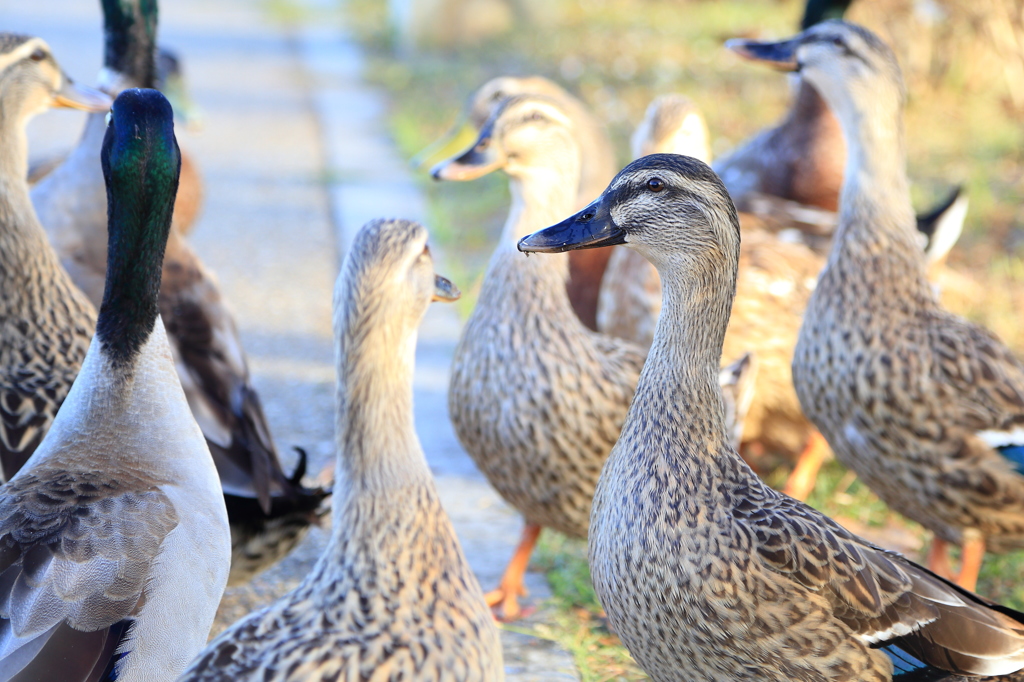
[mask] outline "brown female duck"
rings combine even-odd
[[[334,302],[337,373],[337,459],[332,531],[326,550],[305,580],[295,590],[263,609],[244,618],[213,640],[180,680],[184,682],[278,682],[335,681],[500,682],[505,678],[497,628],[440,501],[413,424],[412,387],[417,330],[431,300],[455,300],[460,294],[445,278],[435,275],[425,228],[413,222],[376,220],[366,225],[356,236],[337,281]]]
[[[470,98],[466,114],[467,122],[477,133],[500,104],[508,97],[525,94],[539,95],[553,99],[573,122],[572,133],[583,155],[575,208],[584,206],[602,191],[614,174],[618,165],[611,142],[604,127],[580,100],[549,79],[539,76],[502,76],[490,80],[480,87]],[[599,250],[575,252],[569,255],[569,278],[566,285],[571,305],[585,325],[592,330],[598,329],[596,319],[601,283],[612,249]],[[423,153],[434,159],[447,150],[450,155],[458,149],[448,150],[447,144],[460,138],[457,129],[449,136]]]
[[[740,239],[738,215],[722,182],[704,163],[678,155],[653,155],[627,165],[598,200],[574,216],[519,241],[524,252],[556,253],[571,249],[622,243],[645,255],[660,271],[665,300],[653,343],[621,435],[602,472],[594,500],[589,542],[589,561],[595,588],[612,626],[638,662],[656,682],[750,680],[773,682],[872,682],[955,679],[959,676],[1010,675],[1024,668],[1024,615],[991,603],[948,582],[900,556],[872,546],[813,509],[766,486],[730,447],[715,379],[736,284]]]
[[[1004,551],[1024,546],[1024,364],[987,331],[943,310],[925,276],[925,262],[917,243],[905,169],[902,118],[905,89],[893,52],[871,32],[851,24],[830,21],[779,44],[738,41],[734,48],[784,68],[797,68],[825,97],[841,123],[849,150],[839,225],[826,266],[811,297],[793,359],[794,384],[805,412],[825,436],[836,455],[890,506],[936,533],[932,567],[945,573],[945,542],[964,547],[960,585],[973,588],[985,549]]]

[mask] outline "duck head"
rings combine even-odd
[[[414,168],[426,167],[433,161],[444,159],[455,155],[470,141],[476,138],[477,134],[503,101],[513,96],[524,94],[537,94],[557,98],[569,96],[562,88],[553,82],[541,76],[500,76],[487,81],[471,95],[453,127],[437,141],[418,153],[410,162]]]
[[[6,117],[13,114],[17,120],[22,121],[51,107],[65,107],[105,113],[110,107],[111,99],[101,92],[77,85],[63,73],[46,42],[42,38],[0,32],[0,116]]]
[[[631,147],[634,158],[657,153],[671,153],[687,155],[709,164],[711,159],[710,138],[706,123],[700,111],[690,99],[680,94],[667,94],[657,97],[647,108],[644,119],[633,134],[631,141]]]
[[[813,26],[786,41],[764,42],[742,39],[729,40],[726,46],[746,58],[766,63],[782,70],[797,72],[820,93],[842,123],[845,130],[865,119],[889,119],[892,114],[901,111],[904,99],[903,79],[894,53],[879,37],[861,26],[839,20],[830,20]]]
[[[620,244],[635,250],[652,262],[663,275],[680,264],[691,272],[712,271],[719,262],[731,262],[733,274],[738,260],[740,236],[738,217],[733,203],[720,179],[706,164],[694,158],[672,154],[653,154],[636,160],[620,171],[600,197],[578,213],[557,224],[525,237],[518,242],[518,249],[523,252],[552,253]]]
[[[335,290],[336,328],[376,330],[400,329],[410,332],[417,328],[431,301],[455,302],[460,296],[459,289],[449,280],[435,273],[433,259],[428,244],[427,229],[414,221],[378,219],[366,224],[355,237]]]
[[[519,95],[503,100],[482,127],[474,144],[460,155],[437,164],[430,173],[437,180],[473,180],[500,168],[515,179],[563,165],[561,161],[575,161],[578,177],[579,149],[573,135],[573,122],[555,101],[540,95]],[[575,193],[576,185],[564,188],[571,194]]]

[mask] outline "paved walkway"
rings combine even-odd
[[[193,98],[204,114],[201,131],[179,131],[180,146],[195,157],[207,183],[205,208],[191,240],[203,259],[218,275],[226,297],[234,309],[254,377],[277,442],[290,467],[293,445],[307,449],[315,473],[333,458],[334,377],[330,306],[333,283],[344,248],[361,225],[373,217],[426,218],[423,199],[382,124],[387,100],[361,81],[362,57],[356,44],[341,32],[334,0],[307,0],[300,25],[288,28],[267,14],[267,4],[253,0],[173,0],[161,5],[160,41],[181,53]],[[495,585],[521,531],[520,518],[497,497],[457,443],[446,415],[447,374],[460,325],[452,306],[435,305],[423,326],[418,347],[415,398],[417,428],[444,502],[471,563],[485,589]],[[90,84],[99,70],[102,47],[98,1],[48,0],[44,3],[0,0],[6,28],[44,36],[69,76]],[[229,590],[218,615],[217,630],[293,588],[308,571],[326,541],[326,531],[315,529],[293,555],[249,585]],[[503,633],[509,682],[579,679],[569,655],[546,641],[507,631]],[[55,111],[39,118],[30,131],[32,155],[40,156],[72,146],[81,130],[81,114]],[[542,575],[530,574],[528,583],[534,600],[550,594]],[[458,254],[439,254],[439,271],[444,273],[444,260]]]

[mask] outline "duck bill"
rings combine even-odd
[[[442,276],[435,274],[434,295],[431,301],[453,302],[459,299],[461,295],[460,290],[449,280]]]
[[[101,91],[75,84],[69,77],[63,75],[61,88],[55,93],[52,106],[60,108],[70,108],[93,112],[103,113],[109,110],[112,104],[112,99]]]
[[[616,245],[625,243],[625,233],[615,222],[600,199],[578,213],[557,224],[541,230],[523,238],[518,243],[518,249],[525,253],[558,253],[574,250]]]
[[[787,71],[799,71],[799,66],[796,56],[797,49],[801,42],[797,39],[778,42],[762,42],[744,39],[733,39],[726,42],[726,47],[744,58],[765,63],[777,69]]]
[[[459,121],[446,133],[442,137],[419,152],[410,160],[410,166],[415,169],[428,168],[441,161],[453,157],[472,143],[478,135],[478,131],[470,122],[467,116],[462,115]]]
[[[503,154],[493,142],[492,135],[492,127],[488,124],[480,132],[476,141],[472,146],[457,157],[443,161],[435,166],[431,171],[432,177],[436,180],[467,181],[479,178],[503,167],[506,159]]]

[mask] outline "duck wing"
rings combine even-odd
[[[294,495],[298,491],[283,472],[258,396],[250,383],[249,372],[233,317],[224,303],[215,279],[186,242],[172,232],[165,255],[160,296],[160,306],[180,378],[190,406],[208,442],[226,494],[257,499],[264,514],[271,514],[271,497],[278,495]]]
[[[177,511],[155,481],[128,474],[115,478],[96,472],[75,473],[52,468],[22,474],[0,490],[0,682],[25,679],[59,679],[71,682],[106,680],[130,643],[130,626],[144,599],[144,591],[164,539],[178,524]]]
[[[903,679],[943,679],[939,671],[970,675],[1006,675],[1024,668],[1024,615],[990,602],[960,588],[895,553],[889,552],[858,538],[812,508],[752,481],[746,491],[739,492],[733,515],[750,534],[756,554],[767,569],[825,597],[832,608],[832,616],[844,623],[858,640],[872,647],[884,649],[917,677]],[[937,677],[924,675],[930,668]]]
[[[954,428],[980,439],[987,447],[998,451],[1018,474],[1024,473],[1024,364],[989,331],[940,310],[928,323],[929,343],[933,361],[932,378],[939,387],[936,397],[943,410],[944,426]],[[1018,482],[1020,502],[1024,506],[1024,479]]]

